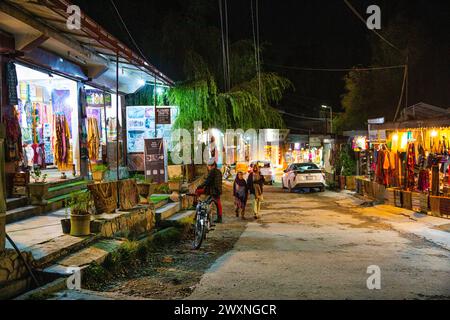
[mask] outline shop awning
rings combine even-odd
[[[155,82],[160,85],[169,86],[173,85],[173,81],[139,55],[134,52],[81,11],[81,29],[68,30],[66,23],[70,14],[66,12],[71,3],[65,0],[39,0],[35,1],[13,0],[5,0],[0,2],[0,29],[12,34],[15,39],[15,50],[23,54],[17,58],[26,61],[30,54],[25,54],[37,49],[42,49],[51,52],[80,66],[94,85],[115,89],[116,67],[117,56],[119,63],[119,88],[121,92],[126,93],[134,92],[145,81]],[[27,61],[33,63],[39,63],[35,61]]]
[[[427,128],[450,127],[450,116],[446,116],[448,117],[443,117],[435,119],[413,120],[406,121],[400,122],[392,122],[379,125],[371,125],[371,130],[395,130],[408,129]]]

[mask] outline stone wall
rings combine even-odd
[[[91,232],[100,234],[105,237],[109,238],[120,231],[120,233],[129,232],[136,235],[140,235],[150,231],[154,228],[156,223],[155,210],[153,206],[141,206],[134,209],[123,212],[121,211],[114,214],[106,214],[95,216],[95,220],[91,222]]]
[[[4,287],[10,282],[11,282],[29,277],[28,271],[24,263],[17,252],[13,250],[7,249],[0,253],[0,288]],[[31,267],[33,264],[33,258],[31,252],[22,252],[22,255]]]

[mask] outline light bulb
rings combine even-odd
[[[434,129],[431,133],[432,138],[433,137],[437,137],[438,136],[438,132],[435,130]]]

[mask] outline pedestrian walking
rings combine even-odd
[[[239,171],[236,176],[233,186],[233,194],[235,201],[234,200],[235,205],[235,209],[236,217],[242,216],[241,217],[242,220],[245,220],[245,212],[248,196],[248,191],[247,182],[244,178],[244,175],[242,171]]]
[[[263,188],[265,181],[264,177],[260,174],[260,170],[258,164],[255,165],[247,180],[248,189],[253,198],[253,206],[254,218],[257,219],[259,218],[261,201],[263,200]]]

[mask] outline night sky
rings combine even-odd
[[[260,32],[261,42],[269,43],[263,55],[264,69],[278,72],[294,82],[296,90],[284,99],[282,108],[300,115],[317,116],[322,103],[330,105],[338,112],[341,108],[341,96],[344,92],[343,73],[332,73],[289,70],[271,66],[275,65],[321,68],[350,68],[354,66],[369,66],[371,62],[371,43],[378,40],[348,8],[342,0],[260,0]],[[382,8],[382,27],[387,24],[401,12],[410,24],[419,24],[424,31],[429,42],[429,53],[416,70],[410,70],[410,105],[422,101],[442,107],[450,107],[450,0],[397,0],[373,1],[350,0],[359,12],[365,16],[366,7],[374,3]],[[161,25],[164,17],[173,10],[182,10],[183,6],[189,5],[190,0],[114,0],[132,34],[151,62],[175,80],[182,80],[179,75],[182,62],[177,61],[167,64],[161,56]],[[76,0],[83,10],[131,48],[135,49],[117,18],[116,14],[109,0]],[[243,39],[252,39],[252,31],[250,13],[250,1],[240,0],[228,0],[230,32],[231,41]],[[211,25],[219,26],[219,12],[216,0],[211,0],[211,10],[207,18]]]

